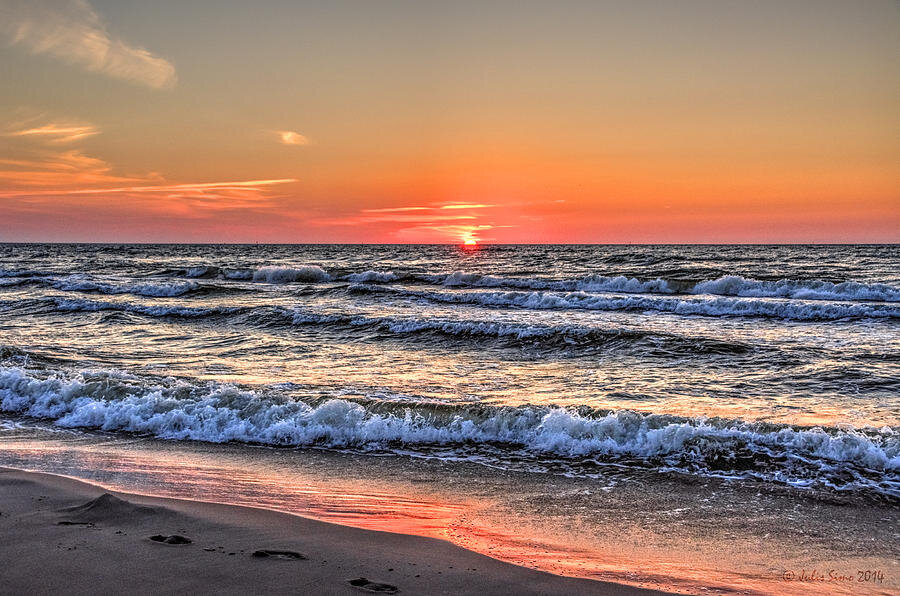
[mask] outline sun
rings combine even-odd
[[[467,239],[463,242],[464,246],[468,246],[472,247],[477,246],[477,241],[474,239]]]

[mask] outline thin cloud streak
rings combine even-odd
[[[477,219],[472,215],[390,215],[387,214],[383,215],[362,215],[339,218],[333,218],[321,220],[317,223],[320,225],[353,226],[362,224],[379,223],[424,223],[444,221],[460,221]]]
[[[42,126],[25,129],[9,133],[5,136],[14,137],[29,137],[29,136],[45,138],[48,142],[64,144],[74,142],[100,133],[101,132],[91,125],[70,125],[51,123]]]
[[[76,149],[63,152],[40,155],[39,158],[19,160],[0,159],[0,165],[11,169],[0,169],[0,180],[14,186],[27,188],[19,190],[0,191],[0,199],[35,194],[61,192],[57,190],[31,190],[27,187],[75,187],[87,185],[112,184],[121,184],[145,181],[139,178],[112,175],[112,167],[103,160],[86,155]]]
[[[488,230],[500,227],[492,222],[471,223],[483,218],[474,212],[501,206],[496,204],[478,203],[435,203],[437,204],[362,209],[356,215],[318,220],[315,225],[336,226],[376,226],[388,234],[399,240],[409,242],[431,242],[437,237],[444,241],[451,242],[479,241],[486,240],[481,234]],[[459,213],[447,213],[447,211],[459,211]]]
[[[383,208],[367,209],[363,209],[362,212],[365,213],[384,213],[401,212],[416,211],[429,210],[434,209],[431,207],[414,206],[410,207]]]
[[[93,72],[158,89],[171,88],[176,82],[175,68],[170,62],[142,48],[132,46],[117,38],[111,37],[99,15],[86,0],[0,0],[0,36],[10,45],[23,47],[31,53],[49,55]]]
[[[483,237],[482,233],[500,227],[513,227],[511,226],[499,226],[491,224],[478,224],[476,225],[421,225],[400,229],[394,234],[397,239],[408,242],[431,242],[437,237],[447,242],[457,242],[464,243],[468,241],[480,242],[491,239]]]
[[[439,209],[445,210],[452,209],[480,209],[497,207],[499,205],[489,204],[475,204],[455,203],[453,204],[448,204],[440,206]]]
[[[490,204],[454,203],[449,204],[428,206],[411,206],[384,208],[379,208],[363,209],[362,213],[386,213],[416,211],[433,211],[442,210],[465,209],[480,209],[497,207],[500,205]]]
[[[0,198],[50,196],[91,195],[128,193],[162,193],[169,192],[174,193],[196,191],[218,190],[223,191],[232,190],[261,190],[261,187],[296,182],[296,179],[272,179],[263,180],[199,183],[160,185],[147,185],[107,188],[30,191],[17,191],[0,193]]]

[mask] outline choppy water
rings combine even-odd
[[[229,441],[472,460],[494,466],[584,476],[631,469],[729,477],[896,500],[900,488],[900,246],[492,246],[466,250],[451,246],[200,246],[0,245],[0,408],[7,420],[137,433],[178,440]]]

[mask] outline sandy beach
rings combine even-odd
[[[10,593],[74,594],[145,593],[214,593],[219,594],[288,593],[351,594],[358,593],[459,594],[650,594],[659,592],[588,580],[562,577],[501,562],[435,539],[357,529],[262,509],[108,492],[101,487],[65,477],[3,468],[0,472],[0,530],[4,546],[0,551],[4,591]]]

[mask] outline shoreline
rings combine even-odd
[[[6,548],[0,550],[0,562],[5,588],[17,593],[153,593],[189,590],[193,593],[294,593],[299,589],[328,594],[385,593],[656,594],[663,592],[596,580],[565,577],[506,563],[439,539],[355,528],[268,509],[109,491],[98,485],[64,476],[2,467],[0,471],[0,527]],[[152,541],[150,536],[187,536],[190,544],[169,544]],[[297,552],[303,559],[275,552],[269,556],[252,556],[259,550]]]

